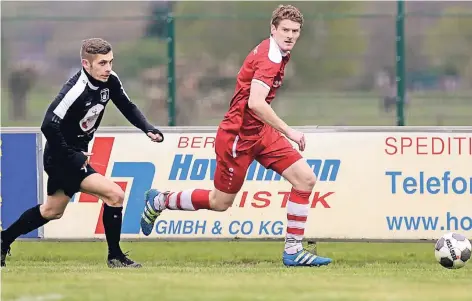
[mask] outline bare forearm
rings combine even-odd
[[[265,102],[266,101],[263,101],[259,102],[255,105],[250,108],[255,112],[257,116],[261,118],[263,122],[267,123],[275,129],[284,134],[286,134],[289,128],[289,126],[280,118],[277,115],[270,105]]]

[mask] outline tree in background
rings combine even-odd
[[[472,79],[472,21],[472,11],[466,9],[460,6],[454,6],[443,10],[443,14],[438,20],[435,25],[431,27],[426,36],[423,47],[423,52],[428,58],[433,68],[442,70],[444,76],[454,76],[458,75],[463,78]]]
[[[151,38],[156,37],[159,39],[167,39],[167,17],[168,13],[172,11],[173,3],[175,2],[165,1],[157,1],[152,3],[152,12],[151,14],[152,18],[152,22],[149,23],[146,29],[146,36]]]
[[[14,120],[25,120],[27,116],[27,97],[34,85],[37,81],[39,75],[39,71],[37,66],[30,62],[21,62],[12,66],[12,70],[9,74],[8,84],[10,96],[11,104],[11,115]]]
[[[270,35],[270,23],[271,13],[281,3],[260,1],[254,2],[241,1],[225,2],[188,2],[175,2],[171,8],[175,17],[175,44],[177,118],[179,126],[191,122],[201,124],[213,124],[219,120],[226,109],[234,88],[234,79],[245,57],[254,46]],[[363,2],[329,2],[302,2],[293,4],[301,10],[305,17],[305,22],[302,34],[287,69],[284,86],[296,86],[300,92],[323,88],[338,91],[360,81],[364,71],[364,58],[367,40],[360,27],[361,18],[349,16],[350,13],[362,12]],[[163,22],[163,16],[167,11],[161,6],[153,9],[153,20],[147,27],[145,39],[163,39],[167,24]],[[146,81],[156,87],[158,83],[163,83],[166,75],[165,66],[154,68],[153,64],[147,66],[153,69],[146,73]],[[165,94],[149,89],[155,97],[149,98],[150,108],[153,112],[159,111],[157,104],[165,104]]]
[[[5,30],[4,31],[5,26],[3,26],[0,28],[1,32],[0,40],[1,54],[1,65],[4,69],[7,65],[8,59],[8,48],[6,47]],[[2,74],[1,83],[6,82],[6,76],[5,72],[2,72]]]
[[[292,59],[292,67],[297,74],[297,82],[304,88],[311,89],[317,86],[339,89],[341,82],[363,74],[362,66],[363,62],[360,58],[364,53],[367,41],[364,35],[360,34],[359,18],[346,16],[350,13],[361,11],[363,3],[359,2],[302,2],[293,4],[301,10],[305,17],[305,23],[300,40],[295,49]],[[252,47],[268,36],[270,32],[270,22],[271,12],[280,3],[276,2],[242,2],[215,2],[202,4],[201,2],[179,2],[175,4],[176,24],[176,40],[178,57],[190,58],[208,54],[222,63],[229,57],[234,57],[239,65]]]

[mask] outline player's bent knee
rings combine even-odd
[[[210,206],[213,211],[218,211],[222,212],[228,210],[232,205],[234,201],[236,194],[230,194],[214,189],[210,194]]]
[[[90,175],[83,180],[81,184],[81,191],[87,193],[98,196],[101,199],[109,206],[114,207],[120,207],[123,205],[125,193],[119,185],[97,173],[95,173]]]
[[[40,212],[42,217],[48,220],[54,220],[59,219],[62,217],[66,207],[70,200],[69,196],[65,195],[63,191],[59,191],[52,195],[48,196],[46,202],[40,206]]]
[[[212,208],[215,212],[216,211],[222,212],[228,210],[232,205],[232,201],[231,203],[229,202],[216,201],[212,206]]]
[[[118,186],[112,189],[108,192],[106,193],[105,197],[105,201],[109,206],[114,207],[120,207],[122,206],[124,201],[125,195],[124,191]]]
[[[57,207],[51,206],[46,203],[46,204],[41,205],[40,208],[41,216],[46,219],[49,220],[54,220],[59,219],[63,216],[64,210],[63,208],[59,208]]]
[[[41,214],[44,219],[49,220],[55,220],[59,219],[63,216],[63,212],[60,212],[52,210],[45,210],[47,211],[43,211],[42,214]]]
[[[295,179],[292,184],[296,189],[304,191],[312,191],[316,183],[316,179],[315,175],[311,172],[302,172],[296,177],[296,181]]]
[[[306,191],[312,191],[316,183],[316,177],[312,170],[305,161],[301,160],[295,163],[284,171],[282,174],[293,186],[296,189]]]
[[[312,190],[314,187],[316,183],[316,178],[314,174],[313,173],[309,173],[304,177],[303,181],[303,185],[307,187],[309,189],[307,190]]]

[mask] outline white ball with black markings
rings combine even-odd
[[[464,235],[453,232],[444,234],[436,243],[435,246],[435,256],[438,262],[444,267],[450,269],[459,269],[465,266],[471,257],[472,247],[470,242]]]

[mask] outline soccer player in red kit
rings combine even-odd
[[[283,81],[285,67],[290,58],[290,52],[299,38],[304,18],[298,9],[290,5],[281,5],[273,13],[271,21],[271,35],[254,48],[247,56],[237,76],[236,88],[228,111],[219,126],[215,142],[215,148],[217,165],[215,170],[213,190],[193,189],[177,192],[161,192],[156,189],[152,189],[146,192],[146,203],[141,220],[142,234],[149,235],[152,231],[155,221],[164,209],[193,211],[204,209],[216,211],[225,211],[231,207],[237,194],[242,187],[247,170],[251,163],[256,160],[267,169],[271,169],[281,175],[293,185],[287,206],[287,227],[283,263],[288,266],[317,266],[330,264],[331,259],[318,256],[303,249],[302,242],[309,209],[309,199],[316,181],[313,171],[287,138],[296,143],[301,152],[305,149],[305,138],[303,133],[291,128],[277,116],[270,105]]]

